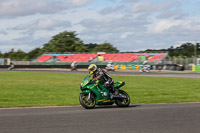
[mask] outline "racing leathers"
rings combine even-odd
[[[100,69],[97,69],[93,75],[93,80],[95,81],[96,80],[100,80],[104,82],[104,86],[108,89],[111,90],[112,93],[115,93],[115,96],[119,95],[118,94],[118,89],[115,89],[113,86],[114,82],[112,78],[103,70],[99,68]]]

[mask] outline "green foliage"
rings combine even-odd
[[[166,49],[156,49],[158,50],[153,49],[149,49],[142,51],[137,52],[140,53],[164,53],[168,52],[169,56],[185,56],[189,57],[194,56],[195,46],[197,49],[197,53],[199,56],[200,52],[200,44],[198,43],[194,45],[195,44],[189,43],[185,43],[180,46],[175,48],[172,45],[170,48]]]
[[[110,43],[105,42],[105,43],[98,45],[93,49],[92,48],[92,52],[112,52],[115,53],[120,51],[116,49],[118,48],[113,47]]]
[[[90,44],[85,44],[85,45],[88,49],[89,50],[85,52],[92,52],[93,49],[97,46],[99,45],[95,43],[88,43]]]
[[[48,43],[44,44],[44,47],[42,49],[43,52],[83,52],[88,51],[87,47],[85,46],[84,45],[82,41],[77,37],[76,36],[78,35],[74,33],[76,32],[69,32],[65,31],[63,32],[58,34],[52,37],[52,38]]]
[[[81,91],[80,90],[79,86],[81,82],[86,75],[71,74],[53,73],[26,72],[10,72],[0,71],[0,107],[26,106],[39,106],[62,105],[80,105],[78,98]],[[148,77],[116,76],[112,76],[115,81],[126,81],[126,86],[122,87],[130,96],[132,104],[147,103],[160,103],[189,102],[200,102],[200,96],[199,79],[175,78]]]
[[[28,53],[28,59],[34,59],[41,55],[42,53],[41,49],[40,48],[36,48],[34,49],[29,52]]]
[[[166,49],[156,49],[158,50],[154,49],[146,49],[148,50],[144,50],[137,52],[140,53],[165,53],[169,51]]]
[[[95,43],[90,43],[88,44],[84,44],[91,50],[97,46],[99,45]]]
[[[44,44],[44,47],[42,49],[43,52],[77,52],[118,52],[117,48],[113,47],[110,43],[96,44],[91,44],[93,43],[88,44],[84,44],[77,36],[78,35],[74,33],[76,32],[69,32],[65,31],[63,32],[58,34],[52,37],[52,38],[48,43]]]
[[[4,57],[3,56],[3,55],[0,51],[0,58]]]
[[[168,49],[169,53],[169,56],[185,56],[189,57],[194,56],[195,45],[191,43],[184,43],[186,44],[182,44],[181,46],[175,48],[171,47]],[[200,46],[199,42],[196,46],[197,48],[197,52],[200,52]]]
[[[1,57],[6,58],[11,58],[13,60],[19,60],[23,59],[26,60],[28,56],[26,55],[28,54],[23,51],[19,49],[19,50],[15,52],[14,49],[11,49],[11,51],[7,53],[6,53]]]

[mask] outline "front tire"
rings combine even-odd
[[[127,97],[125,98],[117,98],[115,103],[116,103],[118,107],[128,107],[130,103],[130,98],[128,94],[129,93],[124,92],[126,91],[120,90],[119,91],[119,95]]]
[[[95,106],[96,102],[95,98],[91,93],[90,99],[88,99],[89,94],[87,93],[81,93],[79,97],[80,104],[86,109],[93,109]]]

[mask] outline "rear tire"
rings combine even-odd
[[[89,94],[87,92],[86,94],[82,93],[81,93],[79,97],[80,104],[86,109],[93,109],[95,106],[96,102],[95,98],[91,93],[90,99],[88,99]]]
[[[116,103],[118,107],[128,107],[130,103],[130,98],[128,94],[129,93],[124,92],[126,91],[120,90],[119,91],[119,95],[122,95],[127,97],[125,98],[117,98],[115,103]]]

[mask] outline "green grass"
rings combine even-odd
[[[80,92],[81,92],[79,88],[80,83],[86,75],[67,74],[57,73],[53,73],[19,72],[10,72],[0,71],[0,107],[31,106],[40,106],[63,105],[79,105],[79,100],[78,100]],[[115,81],[121,80],[126,81],[126,85],[122,88],[128,92],[131,98],[131,104],[148,103],[163,103],[186,102],[200,102],[200,83],[199,79],[173,78],[147,77],[116,76],[112,76]]]

